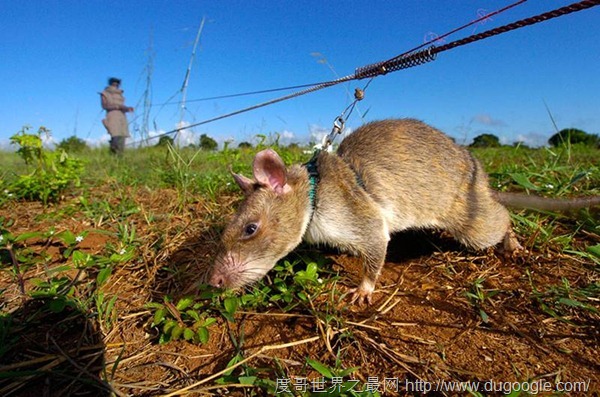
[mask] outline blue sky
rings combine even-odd
[[[73,135],[94,143],[107,141],[98,94],[110,76],[121,77],[128,105],[137,107],[129,128],[137,141],[143,121],[142,100],[146,85],[150,43],[152,56],[150,127],[153,134],[174,129],[181,118],[178,104],[158,105],[170,100],[177,103],[200,21],[206,19],[188,86],[184,123],[195,123],[289,93],[283,92],[208,101],[195,101],[208,97],[324,81],[353,73],[355,68],[392,57],[474,19],[483,11],[491,12],[515,1],[490,0],[322,1],[158,1],[0,0],[0,74],[4,83],[0,98],[0,146],[24,125],[49,127],[56,142]],[[480,133],[494,133],[508,144],[519,139],[534,145],[543,143],[556,131],[545,107],[546,103],[559,128],[575,127],[600,134],[600,6],[441,53],[435,62],[375,78],[347,125],[351,130],[366,121],[395,117],[415,117],[433,125],[466,144]],[[184,132],[183,140],[196,139],[203,132],[218,140],[252,141],[256,135],[279,133],[284,141],[305,142],[330,130],[334,119],[350,103],[348,93],[365,84],[364,80],[348,83],[195,128]],[[446,42],[563,6],[575,1],[530,0],[504,13],[449,37]]]

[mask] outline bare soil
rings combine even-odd
[[[6,265],[0,275],[4,312],[10,312],[9,337],[14,339],[12,347],[0,358],[0,372],[13,374],[0,379],[0,395],[29,396],[110,396],[110,389],[121,396],[196,395],[262,395],[261,390],[215,384],[210,376],[224,370],[228,362],[239,352],[262,377],[275,381],[281,374],[312,379],[321,376],[305,364],[307,356],[334,368],[338,356],[344,368],[359,367],[351,376],[364,383],[389,381],[388,387],[399,391],[386,391],[383,395],[421,395],[418,385],[436,385],[442,381],[485,381],[503,382],[544,381],[556,386],[560,382],[586,382],[589,391],[566,393],[570,395],[600,395],[600,316],[591,311],[568,307],[555,318],[543,311],[539,301],[533,298],[534,288],[543,292],[568,280],[574,290],[598,281],[598,267],[588,258],[563,254],[550,243],[541,251],[533,246],[534,236],[519,239],[527,251],[507,260],[492,251],[468,252],[443,233],[413,232],[395,235],[371,306],[350,305],[345,299],[338,304],[339,319],[325,323],[304,310],[283,313],[279,310],[237,313],[235,324],[221,318],[210,329],[210,341],[203,346],[181,341],[158,344],[156,330],[151,329],[152,313],[144,306],[151,301],[161,302],[164,295],[180,296],[193,294],[217,251],[219,233],[238,198],[222,196],[217,203],[201,199],[179,210],[176,191],[131,189],[130,195],[141,211],[126,218],[135,229],[139,243],[135,260],[116,269],[102,291],[108,296],[118,296],[115,321],[109,329],[95,319],[93,307],[85,313],[69,308],[55,315],[40,310],[40,302],[22,296],[17,282]],[[68,199],[49,209],[35,203],[13,203],[0,210],[0,216],[16,221],[9,229],[13,235],[36,230],[91,231],[78,248],[91,253],[100,253],[107,243],[116,243],[116,221],[106,218],[92,221],[81,212],[68,210],[75,207],[76,199]],[[331,269],[345,275],[338,291],[345,292],[359,278],[360,264],[356,258],[334,252],[326,252],[332,261]],[[500,291],[481,306],[490,319],[484,323],[478,309],[465,295],[477,278],[484,278],[484,289]],[[64,263],[59,246],[53,250],[41,241],[28,243],[32,249],[49,252],[48,268]],[[575,237],[576,248],[600,243],[600,235],[580,230]],[[117,201],[110,189],[95,189],[88,194],[95,200]],[[26,289],[31,288],[30,280],[43,274],[43,265],[29,269],[24,275]],[[556,236],[573,232],[569,220],[562,219],[555,229]],[[313,303],[324,312],[330,297],[326,294]],[[433,391],[428,395],[463,395],[463,392]],[[95,274],[78,275],[89,278],[92,289]],[[481,395],[501,395],[498,389]],[[600,309],[598,299],[587,302]],[[240,351],[233,342],[242,340]]]

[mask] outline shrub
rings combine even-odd
[[[584,131],[578,129],[572,128],[568,128],[560,131],[549,138],[548,143],[552,146],[557,147],[568,143],[573,144],[583,144],[587,146],[596,147],[600,146],[600,136],[593,134],[589,134]]]
[[[50,131],[44,127],[39,128],[37,134],[28,133],[29,127],[25,126],[21,131],[10,138],[11,143],[19,146],[17,152],[26,164],[33,167],[33,171],[28,174],[18,176],[17,180],[8,186],[8,190],[17,198],[41,201],[45,204],[58,201],[65,189],[71,185],[79,186],[84,169],[82,160],[71,158],[62,148],[52,152],[43,149],[42,134],[48,135]]]
[[[57,145],[57,149],[61,149],[69,153],[74,153],[81,152],[85,150],[90,149],[89,148],[85,141],[75,136],[71,136],[70,138],[64,139]]]
[[[492,134],[483,134],[474,138],[473,143],[469,146],[472,147],[478,148],[491,147],[500,147],[501,145],[499,139],[499,138]]]
[[[213,151],[217,149],[218,145],[216,141],[210,137],[205,134],[202,134],[200,138],[200,142],[199,144],[201,149]]]
[[[168,136],[165,135],[160,137],[158,143],[154,146],[159,147],[164,147],[169,145],[174,146],[174,139]]]

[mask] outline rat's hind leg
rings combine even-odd
[[[512,227],[510,227],[506,234],[503,240],[502,245],[499,246],[499,250],[501,254],[509,255],[517,251],[523,250],[523,248],[517,239]]]
[[[512,251],[521,248],[512,231],[510,217],[507,209],[488,196],[469,202],[465,213],[458,217],[454,217],[445,227],[456,239],[466,246],[477,249],[482,249],[493,246],[503,242],[501,249],[508,251]]]

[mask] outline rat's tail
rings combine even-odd
[[[564,199],[554,198],[548,198],[518,193],[494,192],[496,200],[507,207],[548,211],[567,212],[596,206],[600,206],[600,196],[576,197]]]

